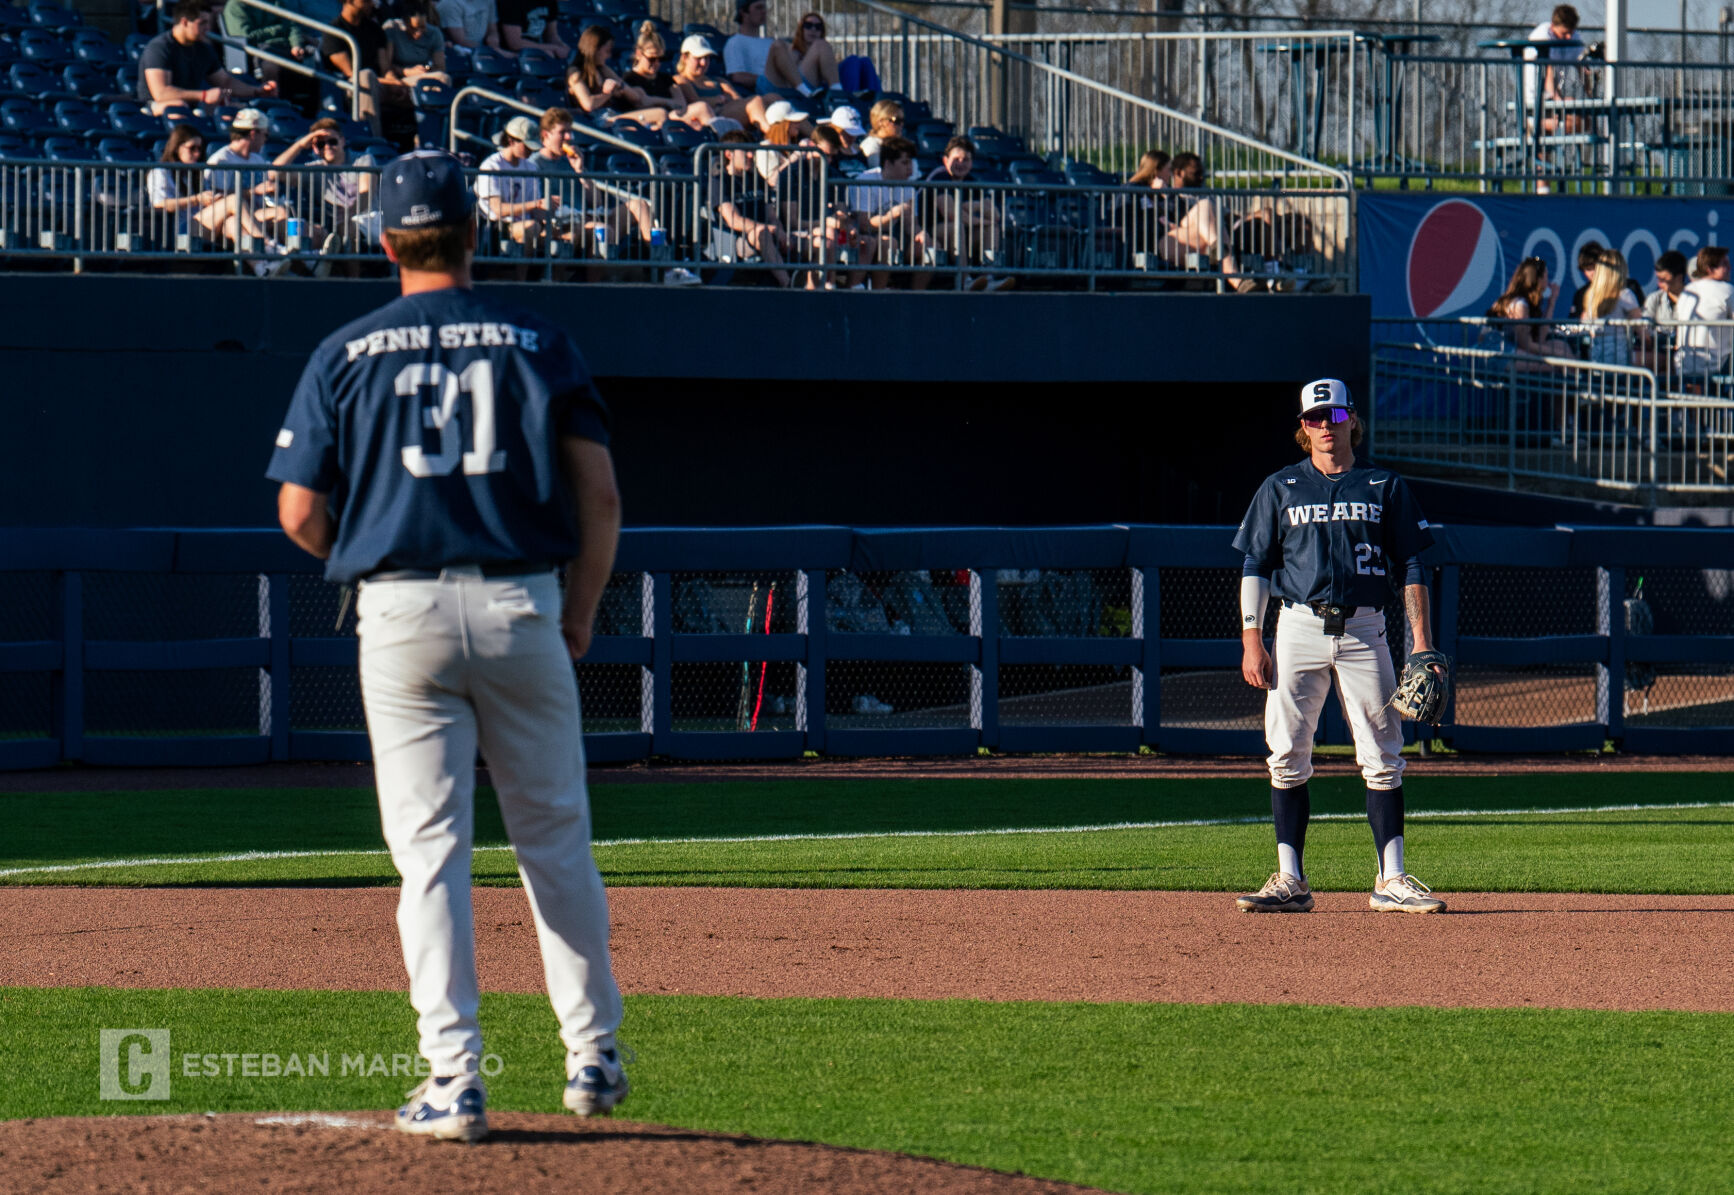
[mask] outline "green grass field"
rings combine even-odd
[[[1734,1015],[1161,1004],[1105,1005],[632,996],[622,1037],[637,1050],[631,1117],[685,1127],[902,1151],[1131,1192],[1697,1191],[1725,1186],[1724,1136]],[[610,884],[867,887],[1244,889],[1272,868],[1267,788],[1256,776],[1243,780],[943,780],[602,785],[593,790],[598,859]],[[410,1054],[414,1019],[402,994],[0,988],[0,1117],[221,1110],[389,1109],[414,1077],[339,1073],[342,1054]],[[1601,774],[1415,778],[1408,789],[1410,867],[1439,890],[1726,893],[1734,859],[1734,796],[1724,774]],[[394,884],[370,790],[304,789],[0,796],[0,884]],[[556,1111],[559,1049],[544,999],[499,994],[483,997],[483,1028],[505,1068],[490,1084],[493,1108]],[[1365,890],[1373,863],[1357,780],[1316,780],[1307,864],[1317,888]],[[97,1029],[164,1026],[173,1032],[173,1100],[117,1104],[97,1099]],[[328,1053],[331,1078],[183,1075],[186,1053]],[[479,796],[477,872],[483,883],[516,883],[496,806]]]
[[[968,780],[943,780],[603,785],[593,790],[599,861],[610,884],[788,887],[965,887],[1231,890],[1259,882],[1272,863],[1267,787],[1260,780]],[[1409,786],[1411,869],[1440,890],[1708,893],[1726,890],[1734,841],[1734,794],[1721,774],[1598,774],[1429,779]],[[395,883],[370,790],[302,790],[46,794],[0,797],[0,814],[10,831],[0,848],[0,884],[378,884]],[[1363,819],[1364,791],[1353,778],[1316,780],[1307,867],[1322,890],[1357,890],[1370,885],[1371,844]],[[490,793],[478,800],[476,874],[482,883],[516,883],[515,867]],[[1143,828],[1027,833],[1002,831],[1188,822]],[[88,866],[104,860],[175,860],[168,862]]]
[[[985,1004],[976,1002],[632,997],[627,1012],[635,1089],[622,1115],[686,1127],[908,1152],[1132,1192],[1264,1192],[1703,1191],[1725,1184],[1726,1061],[1734,1047],[1734,1018],[1706,1015],[1182,1005]],[[392,1107],[413,1078],[340,1076],[342,1055],[413,1051],[412,1017],[403,996],[380,993],[149,991],[7,989],[0,992],[0,1020],[26,1029],[0,1037],[0,1116]],[[560,1050],[544,1000],[496,994],[483,999],[483,1028],[503,1067],[489,1085],[492,1108],[558,1112]],[[96,1025],[170,1028],[172,1099],[119,1105],[97,1101]],[[332,1078],[261,1079],[183,1076],[186,1054],[329,1054]]]

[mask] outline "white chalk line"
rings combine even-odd
[[[1249,817],[1130,822],[1048,827],[1020,827],[941,830],[870,831],[838,833],[800,833],[725,837],[619,838],[594,841],[594,848],[658,845],[755,844],[913,838],[950,838],[1069,834],[1261,824],[1269,818]],[[388,856],[384,849],[352,849],[348,850],[256,851],[225,854],[123,859],[0,869],[0,879],[16,876],[130,868],[302,859]],[[1412,810],[1405,813],[1408,820],[1445,820],[1457,818],[1563,815],[1734,808],[1734,802],[1636,803],[1591,806],[1453,810]],[[1364,813],[1313,813],[1311,821],[1350,821],[1363,819]],[[512,851],[509,845],[477,845],[472,850],[478,854]]]

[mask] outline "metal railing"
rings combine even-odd
[[[362,92],[356,81],[236,39],[225,37],[213,37],[215,41],[228,45],[236,45],[252,56],[262,58],[281,67],[328,83],[347,93],[350,100],[350,116],[360,120],[362,111]],[[352,35],[337,27],[300,13],[263,0],[240,0],[247,6],[316,31],[322,35],[328,34],[338,37],[349,47],[350,60],[358,76],[362,67],[358,44]]]
[[[1729,377],[1725,348],[1734,341],[1734,324],[1694,324],[1655,328],[1641,321],[1606,321],[1591,327],[1551,326],[1533,352],[1518,351],[1508,337],[1517,320],[1376,323],[1372,368],[1372,433],[1377,457],[1467,474],[1498,476],[1513,490],[1522,479],[1621,494],[1653,505],[1661,494],[1734,496],[1734,377]],[[1573,339],[1614,337],[1633,364],[1603,363],[1569,355]],[[1420,339],[1385,339],[1418,329]]]
[[[991,127],[1021,140],[1026,150],[1038,156],[1059,155],[1116,172],[1130,172],[1145,149],[1187,150],[1201,154],[1216,177],[1255,186],[1279,179],[1285,186],[1348,187],[1347,175],[1306,155],[1265,143],[1255,133],[1219,126],[1188,107],[1171,107],[1147,95],[1051,62],[1044,62],[982,36],[967,34],[874,0],[840,0],[826,7],[828,38],[838,59],[857,54],[872,58],[885,90],[925,103],[936,118]],[[786,32],[805,8],[778,3],[772,10],[769,32]],[[716,16],[713,12],[693,16],[677,5],[672,22]]]
[[[483,153],[491,152],[492,143],[485,135],[461,128],[460,117],[465,99],[480,99],[493,106],[509,108],[539,119],[544,109],[482,85],[471,84],[463,87],[453,95],[450,103],[448,123],[448,149],[456,154],[461,144],[473,144],[488,147]],[[632,154],[642,159],[649,174],[658,174],[657,159],[641,145],[609,132],[604,128],[586,123],[573,126],[577,138],[607,145],[616,150]]]
[[[705,145],[687,173],[619,174],[544,163],[551,171],[478,172],[478,261],[561,282],[591,275],[570,267],[616,265],[659,271],[675,268],[818,286],[885,285],[893,274],[915,275],[917,285],[986,286],[996,277],[1022,277],[1047,285],[1089,288],[1105,285],[1287,291],[1351,289],[1354,272],[1350,197],[1342,191],[1205,190],[1196,192],[1055,184],[856,180],[831,174],[820,153],[798,147]],[[323,272],[340,262],[380,263],[373,166],[211,168],[207,166],[0,161],[0,256],[87,262],[232,263],[234,270]]]

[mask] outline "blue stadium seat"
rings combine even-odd
[[[700,22],[686,22],[682,30],[682,39],[687,36],[701,36],[710,42],[712,49],[720,55],[728,35],[713,25]],[[674,47],[678,51],[678,46]]]
[[[66,40],[58,33],[50,29],[32,28],[19,31],[16,38],[20,50],[25,60],[52,67],[57,70],[75,59]]]
[[[43,66],[32,62],[15,62],[6,69],[13,92],[35,95],[55,89],[57,80]]]
[[[1028,150],[1023,140],[990,126],[971,126],[967,133],[976,145],[976,157],[999,161],[1007,161],[1027,154]]]
[[[99,156],[94,147],[79,139],[67,137],[48,137],[42,144],[47,157],[53,161],[99,161]]]
[[[161,118],[137,111],[118,113],[111,111],[109,117],[110,127],[113,131],[131,136],[137,139],[149,136],[159,136],[166,132]]]
[[[1020,183],[1045,186],[1065,186],[1068,181],[1064,175],[1047,167],[1040,159],[1020,159],[1010,163],[1009,172],[1011,180]]]
[[[642,18],[649,15],[649,8],[647,0],[595,0],[595,10],[598,15],[618,21],[624,19]]]
[[[603,172],[610,174],[648,174],[648,169],[644,159],[636,154],[617,150],[607,155],[603,161]]]
[[[1104,171],[1089,162],[1069,161],[1065,164],[1064,172],[1066,179],[1073,185],[1108,186],[1120,184],[1122,178],[1118,174]]]
[[[350,158],[355,159],[364,156],[371,156],[382,163],[398,156],[401,152],[394,143],[384,139],[365,136],[347,141]]]
[[[112,80],[109,74],[85,62],[69,64],[62,72],[61,81],[65,87],[83,96],[93,98],[108,93],[111,89]]]
[[[985,183],[1003,183],[1012,181],[1010,174],[1002,167],[991,164],[982,164],[978,159],[971,172],[970,177],[971,181]]]
[[[28,15],[33,25],[54,29],[63,29],[84,24],[81,13],[44,0],[34,0],[28,7]]]
[[[128,95],[136,95],[138,90],[139,74],[136,64],[129,62],[116,68],[114,76],[117,92]]]
[[[521,77],[514,82],[512,93],[519,101],[541,109],[561,105],[564,101],[563,93],[542,79],[530,77]]]
[[[19,60],[19,52],[15,44],[9,40],[0,39],[0,66],[7,66]]]
[[[614,122],[608,126],[606,131],[632,144],[646,148],[656,148],[663,144],[662,135],[656,130],[651,129],[635,121],[623,119]]]
[[[269,116],[275,113],[282,112],[294,114],[299,112],[299,108],[291,101],[278,98],[268,98],[262,97],[246,101],[246,105],[262,112]]]
[[[223,139],[213,131],[209,122],[193,115],[186,115],[166,115],[162,118],[162,126],[165,131],[171,131],[176,125],[184,123],[197,130],[205,139],[208,149],[215,148]]]
[[[699,145],[717,141],[717,135],[709,129],[698,130],[680,121],[670,120],[662,127],[662,140],[666,146],[678,148],[688,152]]]
[[[276,111],[270,114],[269,136],[287,142],[292,142],[307,134],[313,122],[298,112]]]
[[[518,67],[515,57],[500,52],[484,45],[478,48],[472,56],[472,65],[474,72],[492,80],[509,78],[518,75]]]
[[[54,111],[56,127],[62,132],[83,137],[86,133],[110,131],[107,118],[87,104],[76,104],[63,101],[55,105]]]
[[[564,79],[566,67],[564,62],[550,54],[539,51],[525,50],[518,55],[519,70],[523,75],[538,79]]]
[[[109,146],[104,143],[96,146],[100,161],[112,163],[148,163],[155,160],[146,149],[135,145],[115,145]]]
[[[446,145],[451,101],[455,91],[452,87],[434,80],[423,79],[417,81],[411,94],[416,114],[417,136],[422,145],[441,146]]]
[[[95,139],[95,147],[100,155],[106,156],[109,152],[124,149],[130,150],[139,148],[135,138],[111,132]]]
[[[9,132],[27,135],[45,133],[53,128],[53,121],[33,100],[11,99],[0,102],[0,124]]]
[[[665,147],[659,150],[652,151],[658,165],[659,172],[663,175],[690,177],[694,171],[691,153],[689,149],[674,147]]]
[[[152,38],[139,32],[127,36],[124,41],[123,46],[124,52],[129,59],[136,63],[142,55],[144,49]]]
[[[943,154],[947,143],[953,135],[953,127],[949,122],[938,120],[927,120],[911,129],[919,154],[925,156],[938,156]]]
[[[14,31],[29,26],[31,22],[28,14],[25,10],[9,4],[0,4],[0,31]]]
[[[31,138],[9,132],[0,132],[0,158],[11,159],[22,159],[36,156],[36,144]]]

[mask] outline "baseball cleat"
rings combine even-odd
[[[615,1047],[599,1048],[593,1045],[583,1050],[569,1053],[567,1063],[568,1080],[563,1097],[564,1107],[582,1117],[607,1115],[626,1098],[630,1088],[618,1051]]]
[[[1404,873],[1393,877],[1376,879],[1369,906],[1374,910],[1424,914],[1445,912],[1446,902],[1431,895],[1431,889],[1410,874]]]
[[[1238,897],[1236,904],[1241,911],[1251,913],[1301,913],[1313,911],[1314,899],[1305,880],[1286,873],[1273,873],[1258,892]]]
[[[397,1110],[394,1126],[398,1131],[437,1139],[473,1142],[481,1140],[488,1132],[485,1111],[485,1087],[477,1075],[431,1077],[407,1094],[409,1102]]]

